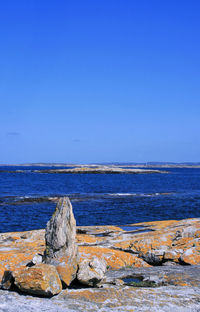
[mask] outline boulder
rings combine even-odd
[[[23,292],[25,292],[31,294],[45,296],[49,297],[58,294],[62,289],[62,284],[59,277],[58,273],[55,267],[51,265],[43,264],[39,264],[32,267],[22,267],[11,273],[14,278],[14,284]]]
[[[68,198],[64,197],[59,200],[54,213],[49,221],[48,221],[45,234],[46,249],[44,255],[44,262],[56,266],[60,277],[63,282],[68,286],[71,282],[76,276],[77,268],[77,262],[78,250],[76,240],[76,222],[73,213],[71,204]]]
[[[194,248],[190,248],[185,251],[184,252],[181,256],[180,259],[184,264],[192,265],[196,265],[200,264],[200,250],[197,250],[197,249],[193,247]]]
[[[88,259],[83,260],[79,265],[79,269],[77,275],[77,280],[81,283],[90,286],[96,286],[104,277],[104,275],[106,271],[106,263],[103,259],[101,260],[96,257],[94,257],[90,260],[86,260]]]

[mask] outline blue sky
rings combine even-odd
[[[31,0],[27,1],[3,0],[0,5],[0,30],[1,34],[0,65],[0,163],[49,162],[87,163],[98,162],[120,162],[172,161],[176,162],[189,161],[200,161],[200,117],[200,39],[200,2],[193,0],[189,1],[123,0],[70,1],[64,0]]]

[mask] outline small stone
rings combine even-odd
[[[12,275],[12,272],[10,271],[5,271],[1,282],[1,288],[5,290],[8,290],[12,288],[10,287],[12,287],[14,283],[14,279]]]
[[[38,254],[34,255],[34,256],[32,260],[32,262],[34,265],[42,263],[43,259],[43,256],[41,254]]]

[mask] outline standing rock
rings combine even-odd
[[[52,216],[50,220],[48,221],[45,234],[46,248],[44,256],[44,262],[56,266],[56,268],[62,281],[68,286],[71,282],[76,276],[77,268],[77,260],[78,250],[76,240],[76,222],[73,213],[71,204],[68,198],[66,197],[60,199]]]

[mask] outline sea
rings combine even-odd
[[[70,198],[76,220],[78,226],[91,225],[123,225],[149,221],[166,220],[178,220],[188,218],[195,218],[200,217],[200,168],[164,168],[169,173],[135,174],[93,174],[45,173],[35,172],[35,170],[50,169],[55,169],[55,167],[46,166],[0,166],[0,232],[22,231],[45,228],[47,222],[50,218],[55,208],[58,197],[68,196]],[[58,169],[63,167],[56,167]]]

